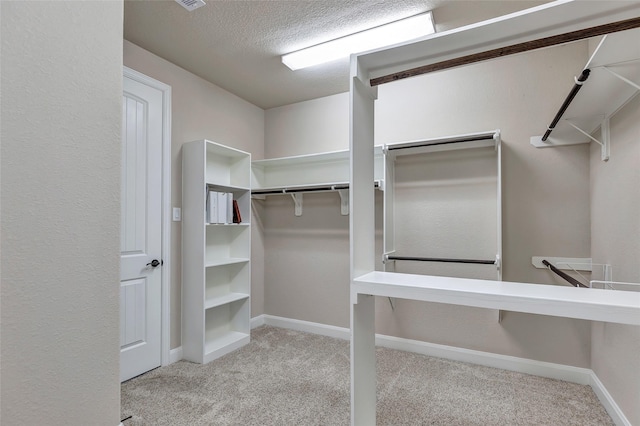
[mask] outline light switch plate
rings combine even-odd
[[[181,208],[175,207],[174,206],[172,215],[173,221],[178,222],[182,221],[181,220]]]

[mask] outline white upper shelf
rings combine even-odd
[[[573,127],[569,123],[573,124],[588,134],[594,133],[604,120],[612,116],[638,93],[638,88],[613,74],[613,72],[640,86],[640,28],[611,34],[604,36],[584,68],[592,70],[590,75],[565,112],[545,143],[536,137],[532,137],[531,142],[535,147],[548,147],[560,145],[570,145],[590,142],[589,138]],[[567,84],[568,92],[571,85]],[[543,134],[545,129],[540,129]]]
[[[350,150],[344,150],[313,154],[252,161],[252,190],[256,192],[261,191],[272,191],[291,189],[310,188],[317,186],[347,185],[350,180]],[[382,180],[382,147],[376,146],[374,150],[376,169],[375,180]]]

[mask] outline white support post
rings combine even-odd
[[[601,137],[602,141],[601,148],[601,161],[608,161],[610,157],[610,118],[606,117],[603,121],[601,125]]]
[[[341,203],[341,215],[345,216],[349,214],[349,190],[347,189],[339,189],[337,190],[338,192],[340,197]]]
[[[350,102],[350,204],[350,286],[352,290],[354,280],[364,274],[375,271],[375,223],[374,216],[375,206],[374,189],[372,183],[374,179],[374,102],[377,96],[377,89],[369,86],[367,73],[362,69],[356,56],[352,55],[351,61]],[[351,425],[375,425],[376,421],[375,317],[375,297],[364,295],[351,298]]]
[[[351,426],[357,426],[376,425],[376,370],[375,347],[375,296],[356,294],[352,297],[351,306]]]
[[[299,217],[302,216],[303,197],[303,193],[293,193],[289,195],[291,195],[295,205],[295,216]]]
[[[496,214],[497,212],[496,218],[497,222],[496,229],[497,233],[496,237],[497,245],[496,261],[495,263],[497,271],[497,280],[502,282],[502,270],[503,272],[502,263],[502,162],[501,135],[500,130],[496,130],[494,137],[496,156],[497,175],[496,198],[497,205]],[[498,310],[496,319],[499,324],[502,322],[503,316],[503,310]]]

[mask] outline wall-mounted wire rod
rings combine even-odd
[[[576,287],[579,287],[588,288],[588,287],[579,281],[565,273],[557,268],[552,264],[546,260],[542,260],[542,263],[546,266],[553,272],[571,284]]]
[[[482,264],[488,264],[492,265],[497,262],[494,260],[488,260],[466,259],[440,258],[415,257],[403,256],[392,256],[390,255],[385,257],[388,260],[415,261],[437,262],[452,263]]]
[[[590,74],[590,69],[584,69],[579,77],[575,79],[575,83],[573,87],[563,103],[560,108],[553,120],[544,134],[541,139],[542,141],[546,141],[549,136],[554,129],[566,110],[573,100],[581,88],[583,84],[588,78]]]

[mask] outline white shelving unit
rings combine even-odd
[[[495,178],[496,182],[495,191],[495,202],[496,208],[495,225],[496,233],[495,237],[496,247],[491,259],[496,270],[496,280],[502,280],[502,217],[501,213],[502,209],[501,196],[502,192],[501,177],[501,139],[499,129],[486,132],[451,136],[439,138],[401,142],[387,144],[383,146],[384,158],[384,203],[383,258],[384,270],[388,272],[396,272],[395,261],[391,258],[396,254],[395,209],[395,178],[396,158],[404,156],[412,156],[447,151],[453,151],[484,150],[495,156]],[[449,259],[453,264],[455,259]],[[461,259],[459,263],[465,263]]]
[[[477,259],[451,259],[450,253],[443,253],[439,256],[434,256],[430,258],[420,257],[420,253],[410,253],[413,257],[403,259],[407,260],[425,262],[433,266],[446,264],[450,265],[473,264],[473,269],[465,269],[466,273],[473,271],[483,271],[489,266],[483,265],[478,268],[480,262],[493,262],[490,267],[495,268],[497,281],[502,280],[502,209],[501,196],[502,192],[501,177],[501,140],[499,129],[486,132],[460,135],[429,139],[391,143],[383,146],[384,158],[384,185],[383,256],[384,272],[397,272],[396,262],[398,258],[396,236],[396,219],[397,213],[395,207],[396,187],[396,161],[399,157],[435,153],[446,151],[458,151],[481,150],[495,156],[495,251],[489,256],[487,251],[483,255],[471,256]],[[392,308],[396,309],[393,300],[389,298]],[[500,321],[501,313],[497,311],[497,321]],[[442,249],[438,247],[434,253],[438,253]],[[431,273],[429,275],[441,275],[438,273]],[[432,268],[428,271],[438,270]],[[441,221],[438,226],[443,226]],[[407,252],[402,255],[408,256]]]
[[[539,148],[586,143],[594,141],[602,146],[602,159],[607,161],[609,154],[609,119],[628,102],[636,96],[640,90],[640,28],[606,35],[602,38],[584,68],[590,70],[590,75],[567,109],[547,140],[542,142],[542,136],[533,136],[530,141],[533,146]],[[600,139],[590,136],[601,127]]]
[[[182,342],[184,360],[200,363],[207,363],[248,343],[250,338],[250,260],[251,242],[250,177],[251,159],[248,153],[206,140],[188,142],[182,147],[183,159],[182,284],[183,321]],[[208,190],[232,193],[240,210],[242,222],[231,224],[206,224],[206,200]]]
[[[350,168],[350,150],[345,150],[252,161],[252,181],[251,185],[253,197],[290,194],[294,200],[296,217],[302,215],[303,193],[337,191],[341,198],[341,214],[348,215]],[[382,187],[383,171],[383,160],[382,147],[374,146],[375,168],[374,184],[378,187]]]

